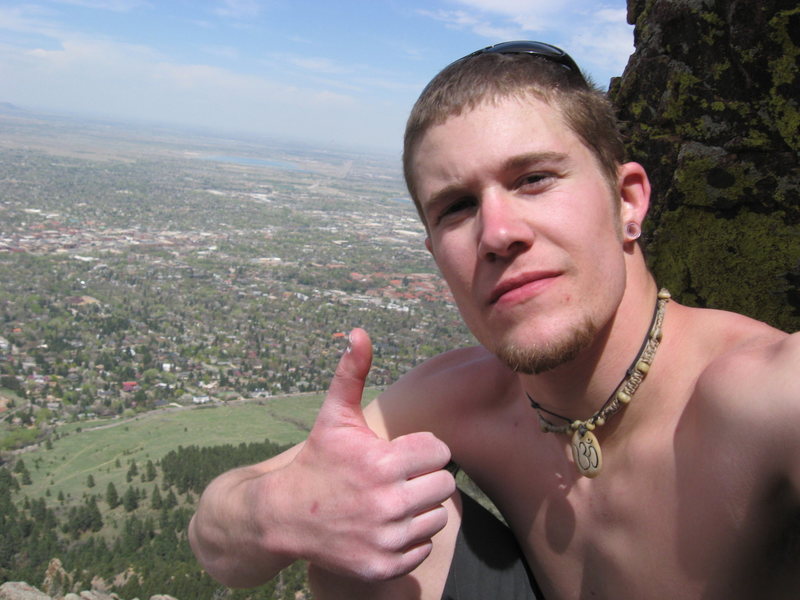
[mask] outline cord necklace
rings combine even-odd
[[[592,432],[596,427],[604,425],[607,420],[632,400],[633,396],[648,373],[662,336],[662,326],[666,306],[671,296],[667,289],[661,289],[658,293],[653,315],[650,326],[638,353],[621,381],[601,408],[586,420],[574,420],[546,409],[539,404],[526,392],[531,405],[537,412],[543,432],[562,433],[574,432],[571,443],[573,457],[576,467],[580,474],[589,478],[595,478],[600,472],[603,465],[602,453],[598,440]],[[564,424],[556,425],[545,417],[542,413],[563,420]]]

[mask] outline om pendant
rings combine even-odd
[[[602,468],[602,454],[598,440],[592,432],[582,427],[575,430],[571,442],[573,458],[576,466],[580,474],[588,478],[594,478],[599,474]]]

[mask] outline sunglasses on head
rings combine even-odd
[[[575,62],[569,55],[559,48],[546,43],[534,41],[510,41],[493,45],[476,51],[459,60],[464,60],[484,54],[528,54],[546,59],[559,64],[583,79],[580,69]]]

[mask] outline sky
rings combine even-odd
[[[477,49],[506,40],[532,39],[552,43],[566,50],[599,85],[606,88],[611,77],[621,75],[633,48],[633,28],[626,23],[626,0],[59,0],[19,1],[0,0],[0,100],[27,109],[108,119],[195,128],[227,134],[241,133],[316,144],[399,152],[405,120],[420,90],[443,66]]]

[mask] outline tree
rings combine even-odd
[[[145,474],[147,482],[153,481],[156,477],[157,473],[154,465],[152,461],[148,459],[145,469]]]
[[[164,507],[168,509],[172,509],[178,504],[176,496],[171,488],[170,488],[166,497],[164,501]]]
[[[129,484],[138,473],[138,469],[137,465],[135,461],[131,461],[129,469],[126,475],[126,480]]]
[[[110,509],[116,508],[120,503],[119,495],[113,482],[109,482],[106,492],[106,501],[108,504]]]
[[[92,488],[95,487],[95,480],[92,474],[89,474],[87,478],[86,484],[88,488]]]
[[[155,510],[160,510],[163,506],[163,501],[159,490],[157,484],[153,489],[151,497],[151,507]]]
[[[124,508],[127,512],[131,512],[137,509],[139,504],[138,501],[138,493],[133,486],[129,486],[122,498],[122,503]]]

